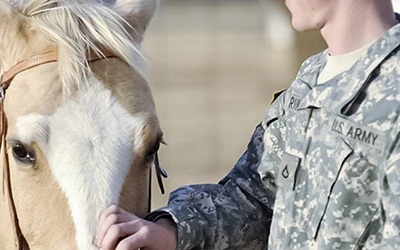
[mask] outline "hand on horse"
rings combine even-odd
[[[147,221],[136,216],[114,205],[112,205],[102,212],[99,222],[97,236],[97,246],[103,250],[134,250],[138,249],[161,250],[172,250],[176,248],[176,225],[172,220],[163,218],[153,222]]]

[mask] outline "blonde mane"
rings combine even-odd
[[[34,1],[24,0],[9,0],[10,5],[17,10],[23,15],[29,18],[33,24],[47,34],[52,41],[58,45],[59,51],[59,71],[64,93],[68,95],[75,86],[79,88],[82,83],[86,84],[87,76],[91,74],[86,57],[86,52],[90,49],[101,55],[100,48],[105,48],[134,68],[143,76],[142,67],[144,60],[143,56],[138,48],[139,41],[135,43],[131,34],[135,34],[134,29],[119,15],[112,8],[112,3],[108,4],[100,0],[38,0]]]

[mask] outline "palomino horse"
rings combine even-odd
[[[143,72],[143,60],[139,47],[144,32],[158,5],[156,0],[0,0],[0,40],[1,106],[0,114],[3,120],[2,167],[3,192],[0,201],[0,250],[18,249],[45,249],[79,249],[84,250],[97,249],[94,245],[98,217],[101,211],[111,204],[116,204],[140,216],[145,215],[148,211],[150,167],[154,165],[157,150],[162,136],[150,90]]]

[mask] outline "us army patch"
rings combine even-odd
[[[337,116],[332,116],[330,123],[330,131],[346,139],[352,140],[356,142],[359,142],[378,149],[382,149],[384,142],[384,135],[382,131],[358,124],[353,122]]]

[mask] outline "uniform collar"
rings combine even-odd
[[[311,89],[299,105],[299,109],[312,106],[317,108],[323,106],[329,94],[335,91],[338,87],[346,85],[345,91],[342,90],[335,99],[340,102],[336,102],[335,106],[344,106],[347,104],[352,102],[360,93],[365,85],[369,83],[374,72],[385,59],[390,56],[393,51],[400,45],[400,24],[397,24],[387,31],[369,47],[366,54],[359,59],[349,70],[338,75],[329,81],[323,84],[317,84],[318,75],[326,63],[326,58],[328,51],[326,50],[306,61],[302,66],[297,77],[297,80],[307,85]]]

